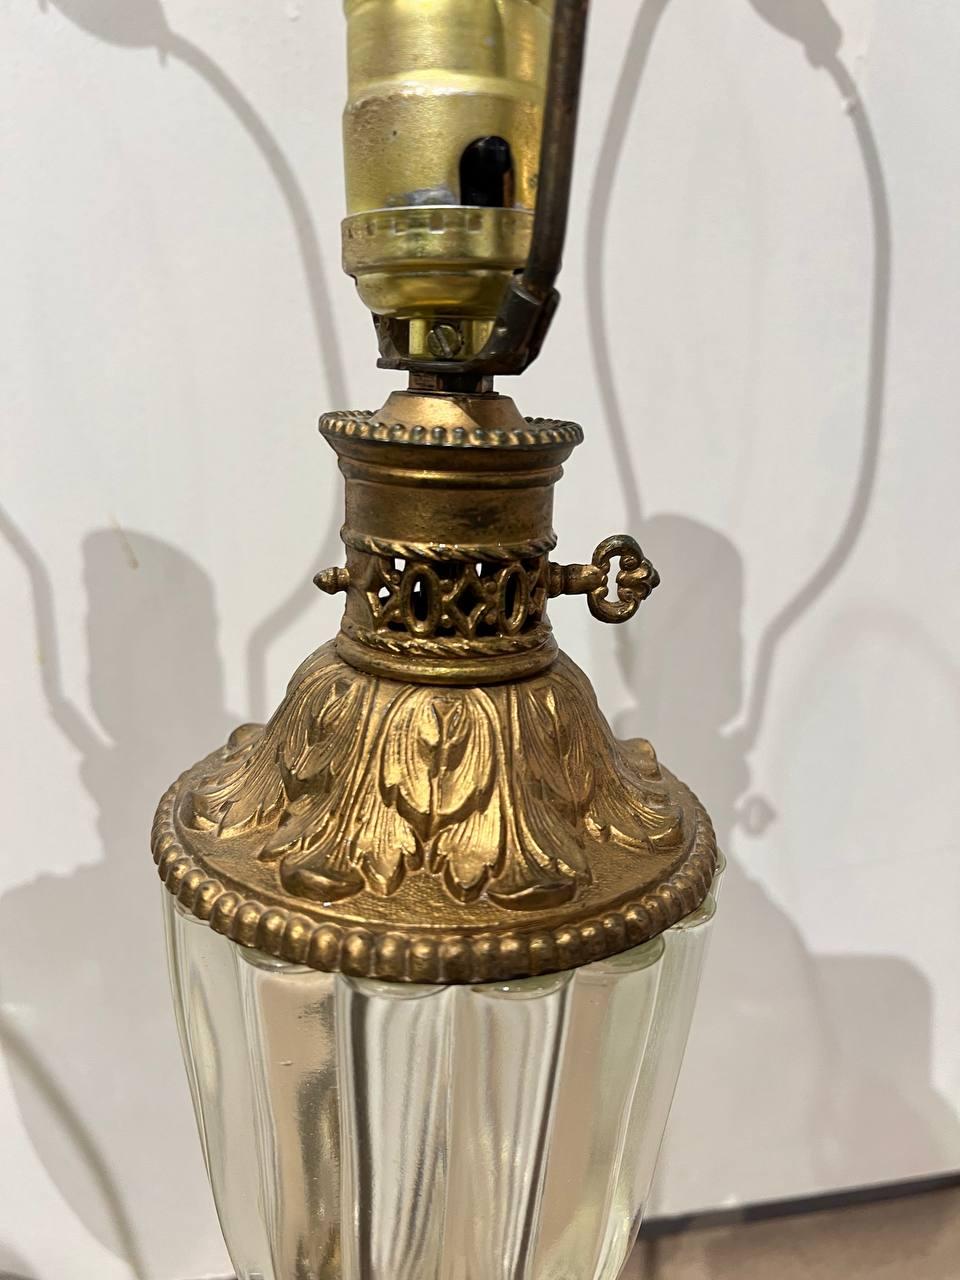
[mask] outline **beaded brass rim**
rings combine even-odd
[[[575,446],[583,442],[583,429],[577,423],[541,418],[525,418],[523,427],[508,429],[479,426],[473,428],[417,425],[390,422],[369,411],[338,411],[325,414],[319,419],[320,434],[331,440],[341,438],[393,444],[433,446],[437,447],[498,449],[541,448],[549,446]]]
[[[152,844],[154,860],[165,887],[184,908],[238,945],[259,950],[279,959],[325,971],[389,981],[430,984],[473,984],[562,971],[611,956],[655,938],[702,906],[721,864],[710,819],[700,803],[683,784],[677,784],[696,806],[699,827],[694,850],[686,864],[659,887],[602,913],[549,928],[518,928],[465,935],[455,930],[432,929],[415,932],[383,931],[325,919],[246,896],[241,885],[212,877],[182,848],[172,820],[179,789],[190,775],[189,770],[165,793],[155,817]]]

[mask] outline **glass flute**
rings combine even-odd
[[[715,908],[717,881],[703,905],[665,934],[625,953],[563,973],[479,986],[417,986],[346,977],[280,961],[222,937],[163,894],[170,970],[181,1040],[207,1168],[226,1244],[239,1280],[614,1280],[627,1260],[640,1225],[683,1055]]]

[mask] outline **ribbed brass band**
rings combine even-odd
[[[418,683],[445,685],[479,685],[523,678],[545,670],[552,664],[558,653],[557,643],[548,624],[540,625],[530,637],[493,637],[488,640],[474,641],[452,638],[437,642],[411,636],[394,638],[355,626],[345,618],[335,643],[338,655],[357,669],[373,674],[381,674]]]
[[[552,533],[548,536],[516,543],[490,542],[452,545],[442,542],[418,542],[384,539],[358,533],[343,525],[340,536],[346,546],[372,555],[397,556],[407,559],[447,561],[487,561],[491,563],[538,557],[553,550],[557,542],[556,535]]]
[[[345,272],[355,278],[363,302],[373,313],[410,319],[434,316],[493,320],[512,273],[523,266],[528,254],[534,213],[524,209],[436,206],[376,210],[346,218],[342,225],[342,259]]]

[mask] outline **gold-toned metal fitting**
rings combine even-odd
[[[342,567],[332,567],[324,570],[316,574],[313,579],[316,586],[327,594],[335,594],[348,590],[350,578],[348,570]]]
[[[324,591],[344,591],[348,597],[336,647],[341,657],[363,671],[394,678],[448,685],[490,684],[529,676],[550,666],[558,651],[545,610],[549,599],[550,553],[557,541],[552,527],[553,485],[562,473],[562,463],[583,434],[574,424],[522,419],[510,398],[492,394],[449,396],[407,391],[394,393],[379,414],[326,414],[319,427],[338,454],[346,481],[345,568],[324,570],[316,580]]]
[[[538,449],[547,446],[564,446],[571,450],[583,441],[582,427],[572,422],[542,418],[522,418],[499,406],[512,406],[512,401],[502,396],[484,396],[484,400],[497,401],[499,413],[487,412],[488,406],[484,405],[483,421],[478,421],[462,403],[457,405],[457,413],[431,414],[432,402],[448,398],[437,395],[416,397],[426,411],[413,416],[405,413],[402,420],[393,420],[392,414],[401,396],[412,401],[416,398],[408,392],[399,392],[392,396],[382,411],[333,411],[320,418],[319,432],[332,444],[338,439],[352,439],[394,444],[439,446],[451,448],[488,449]],[[477,406],[480,397],[464,396],[457,399]]]
[[[527,261],[534,215],[530,210],[511,208],[472,208],[453,205],[374,210],[350,216],[342,224],[343,269],[355,279],[363,302],[375,314],[410,320],[409,354],[460,357],[479,349],[485,341],[510,277]]]
[[[712,882],[718,855],[710,820],[689,790],[659,765],[648,742],[615,740],[584,674],[557,648],[545,610],[551,595],[584,594],[597,617],[623,621],[656,583],[656,573],[633,540],[622,535],[602,542],[589,565],[553,565],[553,488],[581,432],[573,424],[524,420],[506,396],[396,392],[378,414],[334,414],[320,422],[346,479],[344,538],[347,564],[318,574],[318,586],[347,599],[340,634],[303,663],[268,726],[246,726],[170,788],[158,812],[152,844],[160,875],[182,904],[238,943],[317,968],[392,980],[431,983],[481,982],[573,967],[646,941],[699,907]]]
[[[343,122],[348,217],[343,224],[343,268],[356,279],[361,298],[374,314],[400,321],[393,336],[404,344],[404,357],[467,359],[483,348],[512,274],[524,266],[529,251],[537,192],[554,0],[499,0],[495,5],[468,0],[433,0],[413,5],[407,0],[347,0],[348,96]]]
[[[504,168],[500,205],[532,209],[535,203],[554,0],[498,0],[495,4],[466,0],[349,0],[345,5],[347,22],[348,98],[342,123],[348,212],[430,204],[467,205],[479,202],[461,198],[464,152],[478,139],[497,137],[509,143],[509,168]]]
[[[336,413],[321,418],[320,430],[340,455],[347,482],[347,522],[340,533],[348,552],[348,566],[323,570],[314,581],[325,592],[349,595],[337,645],[343,659],[369,673],[442,684],[479,684],[526,677],[548,667],[558,652],[545,611],[549,598],[564,594],[585,594],[592,615],[605,622],[628,621],[660,579],[634,539],[620,534],[601,542],[590,565],[553,563],[552,486],[562,473],[558,463],[583,436],[576,424],[521,419],[509,398],[493,395],[459,396],[455,413],[449,396],[401,391],[378,414]],[[608,596],[613,561],[619,560],[614,601]],[[496,451],[478,468],[474,450]]]
[[[631,619],[641,604],[660,583],[659,575],[634,538],[624,533],[606,538],[596,549],[590,564],[549,565],[548,590],[551,596],[587,594],[589,611],[597,620],[609,623],[621,623]],[[609,576],[615,559],[621,562],[615,581],[617,601],[609,600]]]
[[[235,941],[297,963],[359,976],[423,983],[470,983],[567,969],[644,942],[695,910],[706,896],[718,862],[710,821],[690,791],[659,765],[649,743],[615,741],[584,675],[563,655],[545,674],[482,688],[445,688],[391,680],[355,670],[328,643],[302,665],[269,726],[244,726],[225,747],[187,772],[165,795],[156,818],[152,848],[162,880],[183,905]]]

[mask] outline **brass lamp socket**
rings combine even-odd
[[[464,358],[483,346],[509,278],[526,263],[536,199],[554,0],[346,0],[349,97],[342,120],[348,216],[343,224],[343,268],[356,279],[362,299],[374,314],[409,321],[408,354]],[[431,334],[439,322],[447,332]]]

